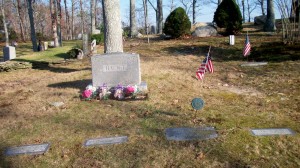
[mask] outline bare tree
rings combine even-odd
[[[257,4],[260,6],[262,15],[266,15],[265,12],[265,5],[264,7],[265,3],[264,4],[265,0],[257,0]]]
[[[33,47],[33,51],[37,51],[37,44],[35,31],[34,22],[33,11],[32,4],[32,0],[27,0],[28,12],[29,17],[30,21],[31,35],[31,39]]]
[[[62,46],[62,38],[61,23],[61,15],[62,17],[61,12],[61,0],[56,0],[56,4],[55,5],[57,6],[55,6],[57,22],[57,32],[58,36],[59,46]]]
[[[95,13],[96,7],[96,0],[91,0],[91,7],[90,11],[91,19],[91,34],[95,34],[96,26],[96,17]]]
[[[150,0],[148,0],[148,1],[152,7],[155,11],[156,15],[156,26],[157,32],[158,34],[162,34],[163,20],[163,13],[162,0],[157,0],[157,7],[155,8],[153,4]]]
[[[104,53],[123,52],[123,48],[122,31],[121,24],[120,11],[120,7],[119,0],[103,0],[102,3],[103,5],[105,29],[104,34],[105,34]]]
[[[25,34],[24,29],[24,23],[22,19],[23,18],[21,14],[21,7],[20,0],[16,0],[16,10],[18,17],[19,24],[20,30],[21,38],[23,42],[25,41],[25,37],[24,32]]]
[[[251,22],[251,13],[256,9],[257,5],[256,3],[251,3],[250,0],[247,0],[247,8],[248,18],[248,22]]]
[[[135,0],[130,0],[130,34],[131,38],[136,37],[138,32],[137,33],[136,21],[135,6]]]
[[[70,40],[71,39],[70,34],[71,30],[70,32],[70,27],[69,14],[67,6],[67,4],[66,0],[64,0],[65,7],[65,11],[66,23],[66,28],[67,36],[67,40]]]
[[[300,31],[298,22],[298,33],[297,30],[296,26],[297,22],[296,17],[292,17],[295,16],[296,16],[296,11],[297,6],[295,1],[281,0],[275,0],[276,4],[280,12],[282,19],[282,39],[284,43],[293,43],[299,40]]]
[[[175,5],[174,0],[171,0],[170,4],[169,8],[170,6],[170,14],[176,7],[176,3]]]
[[[148,33],[148,26],[149,28],[148,23],[148,12],[147,1],[149,0],[143,0],[143,4],[144,14],[144,24],[146,33],[148,36],[149,31]]]
[[[57,12],[55,7],[56,1],[57,0],[50,0],[50,7],[52,28],[52,33],[53,33],[52,37],[54,41],[54,47],[58,47],[59,45],[58,35],[57,28]]]
[[[82,37],[85,32],[84,31],[84,26],[85,22],[84,24],[83,10],[83,4],[82,0],[79,1],[80,5],[80,11],[81,25],[81,33]]]
[[[1,4],[0,9],[1,7],[2,21],[4,26],[5,36],[5,42],[6,46],[9,46],[9,41],[8,30],[6,21],[5,17],[4,4],[4,0],[2,0],[0,6]]]
[[[192,14],[193,24],[197,23],[196,22],[197,11],[199,6],[199,0],[180,0],[180,1],[183,6],[185,10],[187,15],[190,16],[190,10],[192,7],[192,12],[191,10]]]
[[[245,22],[245,0],[241,0],[242,6],[242,12],[243,14],[242,13],[243,17],[243,22]]]

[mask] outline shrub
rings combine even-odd
[[[165,23],[163,31],[166,35],[170,35],[173,38],[177,38],[187,34],[190,34],[191,24],[191,23],[184,9],[180,7],[179,7],[170,13],[170,14],[167,18]]]
[[[101,43],[104,43],[104,33],[99,33],[101,34],[93,34],[91,37],[92,41],[94,38],[96,41],[96,43],[97,45]]]
[[[235,34],[239,33],[242,29],[242,16],[239,8],[235,1],[236,0],[223,0],[219,6],[214,14],[214,21],[217,25],[218,27],[222,28],[226,28],[226,34]]]

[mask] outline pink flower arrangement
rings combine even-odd
[[[84,92],[83,90],[82,97],[86,99],[91,97],[93,92],[91,91],[93,90],[85,90]]]

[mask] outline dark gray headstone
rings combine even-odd
[[[267,128],[265,129],[252,129],[251,132],[253,135],[258,136],[265,136],[280,135],[294,135],[295,133],[295,132],[288,128]]]
[[[216,130],[215,131],[214,127],[203,127],[193,128],[189,128],[183,127],[185,128],[168,128],[165,130],[166,134],[167,140],[181,141],[194,140],[199,140],[212,139],[218,137]]]
[[[33,155],[42,154],[44,153],[49,149],[50,145],[49,143],[43,143],[45,144],[40,144],[28,145],[16,147],[12,147],[5,150],[5,155],[9,156],[23,154],[28,154]]]
[[[128,137],[126,136],[119,136],[121,137],[116,137],[102,138],[90,139],[85,141],[84,146],[89,147],[87,146],[102,145],[117,144],[123,143],[128,141]]]
[[[91,57],[92,65],[92,74],[93,86],[97,87],[101,86],[105,84],[110,87],[116,86],[120,84],[124,86],[129,85],[137,85],[141,83],[140,60],[139,55],[137,54],[123,53],[112,53],[108,54],[105,54],[101,55],[97,54]]]
[[[17,58],[16,57],[16,52],[15,47],[9,46],[7,46],[3,48],[4,61],[8,61],[9,60]]]

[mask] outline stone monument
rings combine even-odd
[[[107,54],[97,54],[92,57],[91,56],[92,68],[92,73],[93,87],[97,87],[101,86],[105,84],[109,87],[114,87],[120,84],[125,86],[128,85],[141,85],[140,59],[138,54],[124,53],[109,53]]]
[[[7,46],[3,48],[4,61],[8,61],[9,60],[17,58],[16,57],[16,52],[15,47],[9,46]]]

